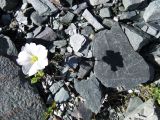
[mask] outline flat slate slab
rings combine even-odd
[[[45,107],[44,109],[43,103],[38,94],[33,91],[32,87],[29,86],[28,82],[24,82],[24,78],[21,78],[23,77],[19,75],[20,68],[6,57],[0,56],[0,120],[41,120],[44,112]]]
[[[102,31],[96,34],[93,46],[93,54],[96,60],[95,62],[94,71],[97,78],[107,87],[122,87],[126,89],[129,89],[141,83],[145,83],[146,82],[150,79],[153,74],[153,70],[151,73],[150,67],[138,53],[134,51],[127,38],[118,24],[115,24],[111,29],[110,31],[106,30]]]
[[[75,79],[74,82],[74,86],[76,90],[85,100],[85,106],[91,110],[92,112],[97,113],[99,112],[101,106],[102,100],[103,102],[103,97],[104,97],[101,90],[101,85],[97,79],[96,79],[95,75],[92,75],[89,79],[85,80],[81,80],[81,81]]]

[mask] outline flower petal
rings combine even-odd
[[[30,62],[31,58],[30,54],[29,54],[25,51],[21,51],[18,56],[18,59],[16,60],[19,65],[29,64],[27,63]]]
[[[39,59],[43,59],[47,58],[48,51],[45,47],[41,45],[37,45],[37,56]]]
[[[38,69],[41,70],[45,68],[48,64],[48,59],[46,58],[41,60],[38,60],[37,65],[38,63]]]
[[[26,75],[30,74],[29,73],[30,68],[31,70],[32,64],[26,64],[22,66],[22,72]]]
[[[36,74],[39,69],[38,70],[38,65],[36,61],[31,67],[29,71],[28,75],[31,76],[35,74]]]

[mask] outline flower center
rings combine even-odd
[[[33,55],[32,54],[31,61],[32,63],[36,63],[34,62],[38,61],[38,57]]]

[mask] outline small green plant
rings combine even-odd
[[[56,104],[56,103],[57,102],[53,101],[50,107],[48,107],[46,112],[44,112],[44,120],[47,120],[49,117],[53,112],[53,111],[57,109]]]
[[[158,103],[160,106],[160,87],[154,87],[152,90],[152,95],[153,97]]]
[[[146,101],[151,98],[152,98],[156,101],[157,101],[160,106],[160,87],[159,87],[154,84],[149,84],[151,85],[145,85],[140,88],[140,95],[139,95],[142,99]]]
[[[43,71],[39,71],[33,76],[35,77],[31,78],[31,84],[33,84],[39,82],[42,77],[44,77],[44,75],[45,75]]]

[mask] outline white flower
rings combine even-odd
[[[27,75],[31,76],[38,72],[40,70],[44,69],[46,65],[47,66],[48,65],[48,61],[47,56],[48,51],[45,47],[41,45],[37,45],[34,43],[29,43],[31,44],[26,43],[25,46],[22,47],[21,51],[18,56],[17,63],[20,65],[22,65],[22,70],[25,75]]]

